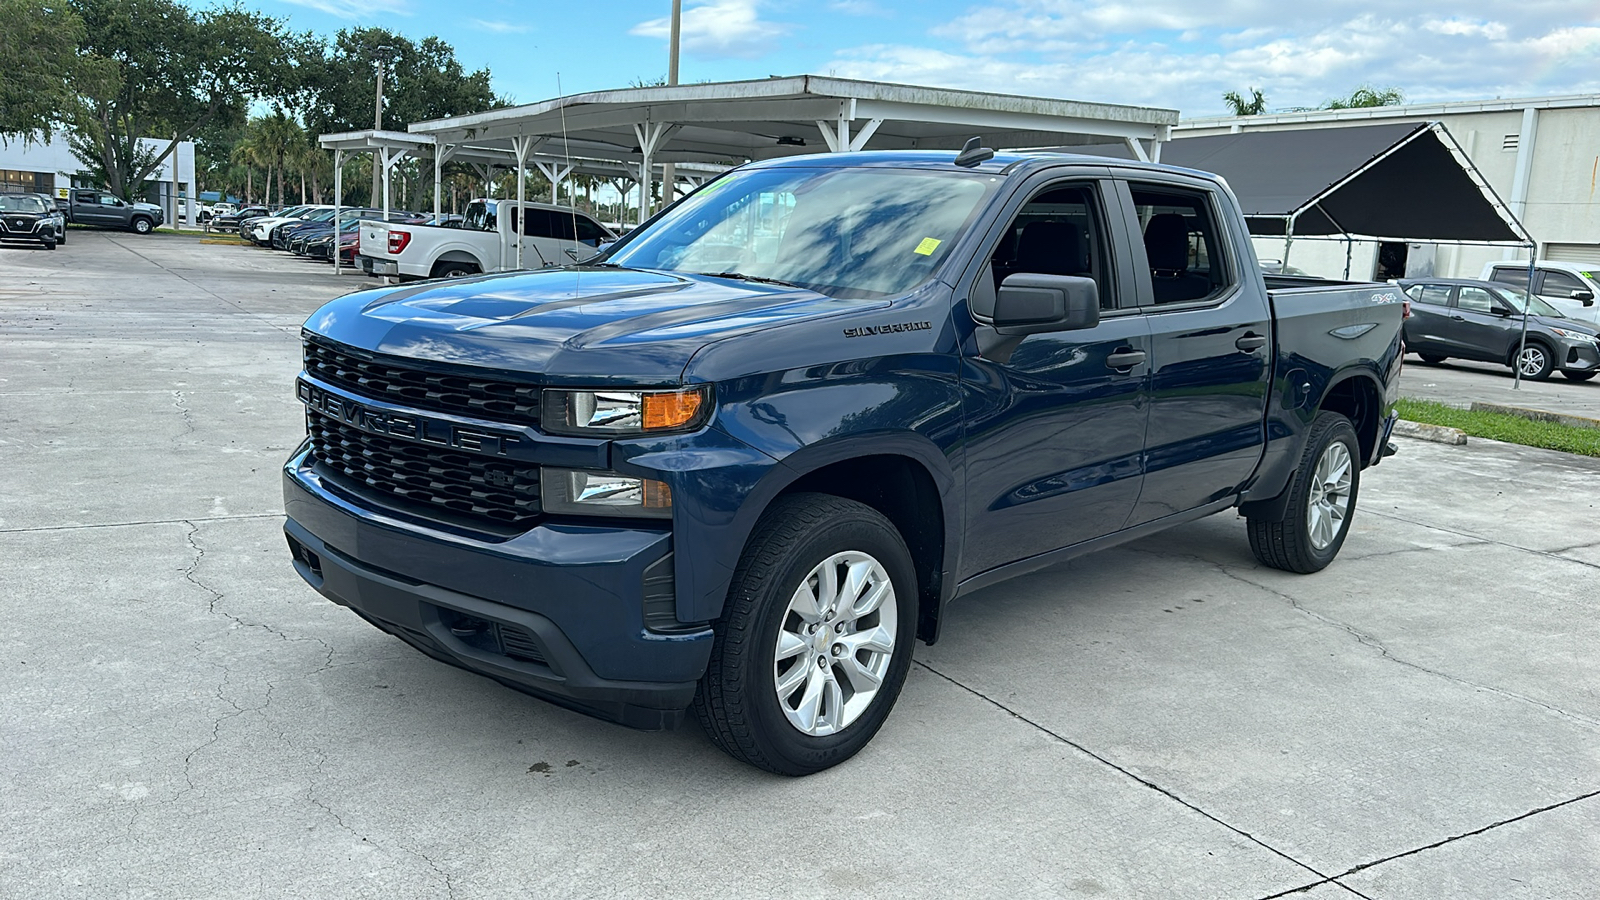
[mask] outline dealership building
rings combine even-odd
[[[1596,192],[1600,174],[1600,93],[1571,96],[1404,105],[1362,109],[1300,111],[1251,116],[1186,119],[1173,129],[1174,148],[1185,138],[1268,131],[1345,128],[1405,122],[1442,124],[1494,194],[1523,225],[1538,247],[1539,257],[1600,266],[1600,199]],[[1401,267],[1407,276],[1477,277],[1486,262],[1508,258],[1526,259],[1526,251],[1503,247],[1453,243],[1356,241],[1257,237],[1255,244],[1262,259],[1288,257],[1287,264],[1317,275],[1341,277],[1348,263],[1350,277],[1366,278]]]
[[[72,152],[64,135],[57,133],[44,142],[26,141],[15,135],[4,136],[0,141],[0,192],[30,192],[65,198],[72,187],[102,188],[84,173],[84,165]],[[192,222],[193,186],[195,182],[195,144],[186,141],[180,143],[147,180],[145,195],[123,199],[160,204],[165,212],[167,222],[177,222],[182,213]],[[167,150],[169,141],[141,138],[141,145],[145,150],[158,153]]]

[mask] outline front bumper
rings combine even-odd
[[[1558,353],[1558,368],[1563,371],[1580,372],[1591,372],[1600,369],[1600,347],[1590,342],[1564,341]]]
[[[672,728],[680,723],[710,656],[712,633],[709,629],[667,634],[647,630],[644,619],[645,572],[671,556],[671,535],[665,531],[612,526],[542,524],[509,540],[495,541],[429,529],[361,506],[321,479],[302,448],[284,468],[285,527],[300,575],[326,597],[435,658],[484,675],[516,689],[601,718],[642,729]]]
[[[23,241],[33,243],[45,244],[57,241],[58,237],[54,223],[46,219],[32,220],[21,222],[7,218],[0,218],[0,241]]]

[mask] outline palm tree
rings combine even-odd
[[[1257,88],[1252,87],[1248,89],[1251,95],[1249,100],[1234,91],[1226,92],[1223,96],[1224,101],[1231,107],[1234,116],[1248,116],[1259,115],[1265,112],[1266,101],[1263,91]]]
[[[280,110],[260,120],[259,139],[262,151],[272,160],[277,173],[279,204],[286,204],[286,195],[284,183],[287,159],[297,146],[305,142],[304,132],[300,125]]]

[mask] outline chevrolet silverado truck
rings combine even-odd
[[[1332,562],[1350,529],[1363,471],[1386,455],[1401,359],[1401,294],[1391,285],[1265,280],[1234,197],[1216,176],[1168,167],[1070,155],[998,155],[977,146],[961,153],[879,152],[793,157],[739,167],[671,206],[586,265],[369,289],[328,303],[305,322],[298,390],[309,434],[282,470],[292,566],[320,593],[429,656],[575,709],[646,730],[673,727],[692,709],[713,741],[732,756],[775,773],[802,776],[848,760],[879,730],[903,686],[915,641],[935,642],[955,598],[1027,572],[1219,512],[1238,510],[1256,558],[1274,568],[1310,574]]]
[[[569,208],[536,203],[486,199],[471,200],[459,227],[396,224],[364,220],[360,229],[359,248],[363,269],[370,275],[396,277],[401,280],[450,277],[550,266],[564,266],[593,257],[601,245],[615,241],[616,235],[585,214]]]

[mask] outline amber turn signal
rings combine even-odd
[[[646,431],[677,428],[693,421],[703,401],[703,397],[700,391],[647,393],[642,395],[642,427]]]

